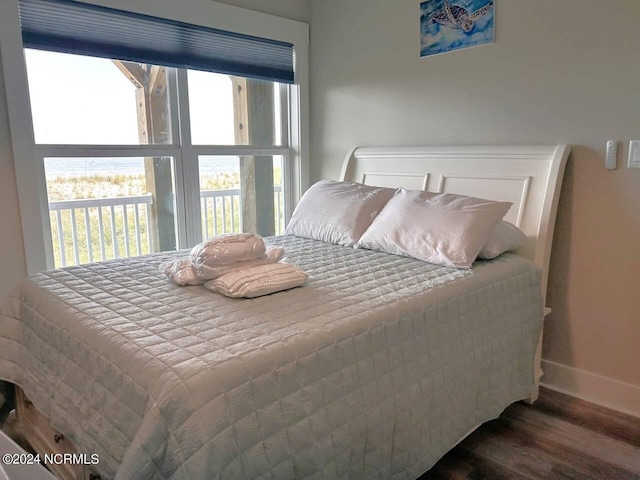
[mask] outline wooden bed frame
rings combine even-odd
[[[517,252],[535,262],[542,271],[542,293],[545,298],[548,275],[550,254],[557,208],[564,170],[571,148],[566,145],[547,146],[495,146],[355,148],[346,156],[340,179],[346,181],[352,181],[372,185],[462,194],[514,203],[505,219],[519,226],[527,235],[528,242]],[[74,453],[73,445],[49,425],[48,419],[39,412],[18,388],[17,413],[27,440],[40,453]],[[63,466],[53,469],[58,478],[94,480],[100,478],[89,468],[74,468]],[[537,400],[539,381],[541,375],[540,362],[542,335],[541,333],[535,360],[535,383],[528,402]],[[545,315],[551,311],[545,308]]]
[[[504,219],[519,227],[528,237],[527,243],[516,252],[534,262],[542,271],[541,284],[543,299],[546,299],[549,265],[557,209],[564,172],[570,151],[570,145],[545,145],[535,146],[506,145],[502,146],[443,146],[355,148],[346,156],[339,179],[377,186],[421,190],[439,193],[454,193],[514,203]],[[541,332],[535,359],[535,384],[528,400],[531,404],[537,399],[540,379],[542,375],[541,362],[542,336]],[[545,307],[545,316],[551,312],[550,307]]]

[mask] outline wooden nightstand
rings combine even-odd
[[[52,427],[48,418],[40,412],[26,396],[20,387],[16,387],[16,416],[22,427],[24,436],[34,450],[42,456],[46,454],[79,454],[73,444],[59,432]],[[53,463],[47,462],[47,467],[59,480],[100,480],[100,476],[86,466],[62,461]]]

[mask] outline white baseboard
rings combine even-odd
[[[640,417],[640,386],[633,385],[554,362],[542,359],[543,376],[541,380],[541,386],[562,393],[633,416]]]

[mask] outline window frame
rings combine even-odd
[[[175,162],[176,182],[176,209],[178,232],[178,248],[187,248],[201,241],[201,229],[198,166],[198,155],[284,155],[286,166],[284,179],[287,194],[285,220],[290,218],[292,208],[309,184],[308,137],[308,48],[309,30],[307,24],[206,0],[188,0],[160,5],[152,0],[138,0],[133,6],[122,0],[82,0],[85,2],[225,30],[289,42],[294,45],[295,84],[282,87],[288,96],[288,111],[282,110],[287,118],[289,137],[282,146],[191,145],[190,131],[178,131],[178,127],[190,129],[188,99],[186,95],[187,70],[178,70],[168,76],[171,100],[179,105],[178,112],[172,111],[173,144],[166,145],[35,145],[25,60],[18,11],[18,0],[0,1],[0,49],[2,60],[24,242],[28,273],[32,274],[54,266],[48,203],[43,159],[47,157],[77,157],[94,156],[117,157],[148,156],[172,156]],[[178,89],[178,76],[185,87],[183,91]],[[190,139],[187,143],[180,144],[179,136]]]

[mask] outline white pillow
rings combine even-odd
[[[505,221],[501,221],[490,234],[484,246],[478,254],[478,258],[488,260],[492,259],[506,252],[515,250],[525,244],[527,239],[526,235],[517,226]]]
[[[354,245],[371,224],[374,219],[384,206],[395,193],[395,189],[368,186],[361,184],[323,180],[309,188],[302,197],[294,212],[285,232],[287,234],[318,240],[328,243],[350,246]]]
[[[383,251],[389,253],[412,257],[432,263],[459,268],[470,268],[491,232],[502,219],[512,204],[508,202],[496,202],[477,198],[451,194],[437,194],[421,191],[409,191],[401,189],[387,204],[358,242],[357,247]]]

